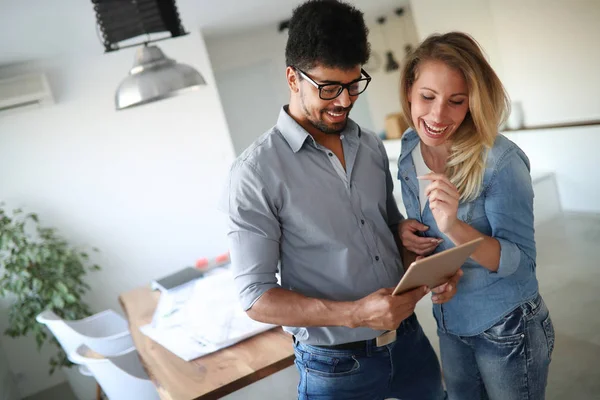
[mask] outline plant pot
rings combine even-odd
[[[70,368],[62,368],[62,369],[73,392],[78,400],[96,400],[96,391],[97,383],[93,376],[86,376],[81,373],[79,366],[75,365]]]

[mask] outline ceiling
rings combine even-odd
[[[86,53],[93,54],[104,51],[96,32],[95,17],[91,0],[0,0],[0,65],[40,59],[57,56]],[[208,36],[219,36],[270,25],[275,28],[278,22],[289,17],[293,8],[303,0],[177,0],[178,8],[186,30],[190,31],[198,27]],[[378,15],[391,13],[396,7],[408,4],[408,0],[349,0],[364,12],[368,21],[374,21]]]

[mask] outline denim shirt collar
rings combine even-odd
[[[397,178],[404,185],[410,189],[415,199],[418,198],[419,194],[418,182],[415,167],[411,155],[411,153],[415,147],[419,144],[420,140],[418,134],[412,128],[408,128],[402,136],[401,153],[398,162],[398,172]],[[416,219],[420,221],[421,218],[420,213]]]
[[[398,163],[402,162],[404,158],[410,155],[413,149],[418,145],[420,140],[418,135],[413,128],[409,128],[402,134],[402,139],[401,152]]]

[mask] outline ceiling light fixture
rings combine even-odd
[[[205,80],[200,73],[191,66],[179,63],[169,58],[155,45],[147,45],[154,42],[187,35],[181,23],[175,2],[175,0],[138,0],[134,1],[92,0],[98,25],[106,52],[110,52],[125,48],[143,45],[136,52],[133,66],[128,75],[118,86],[115,96],[115,106],[118,111],[175,96],[184,92],[197,89],[206,84]],[[146,39],[141,42],[122,46],[121,42],[144,35]],[[163,32],[171,35],[154,39],[149,35]]]
[[[389,49],[386,53],[386,62],[384,68],[386,72],[392,72],[398,70],[400,66],[396,60],[392,51],[387,42],[383,27],[386,21],[386,17],[381,17],[377,19],[377,21],[381,28],[381,32],[384,43],[385,49]]]
[[[156,46],[149,46],[145,45],[136,51],[133,67],[126,78],[119,85],[115,95],[115,109],[120,110],[175,96],[187,91],[196,90],[206,83],[200,73],[189,65],[178,63],[172,59],[166,57],[164,53]]]

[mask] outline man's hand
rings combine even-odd
[[[357,321],[356,326],[365,326],[377,330],[394,330],[398,328],[401,322],[410,316],[413,312],[417,302],[430,291],[425,287],[420,287],[400,295],[392,296],[393,288],[389,288],[381,289],[363,298],[357,302],[358,307],[356,313]]]
[[[428,237],[421,237],[417,235],[417,232],[423,232],[428,230],[429,228],[414,219],[404,219],[398,226],[398,235],[404,248],[418,255],[430,255],[441,242],[443,239]]]

